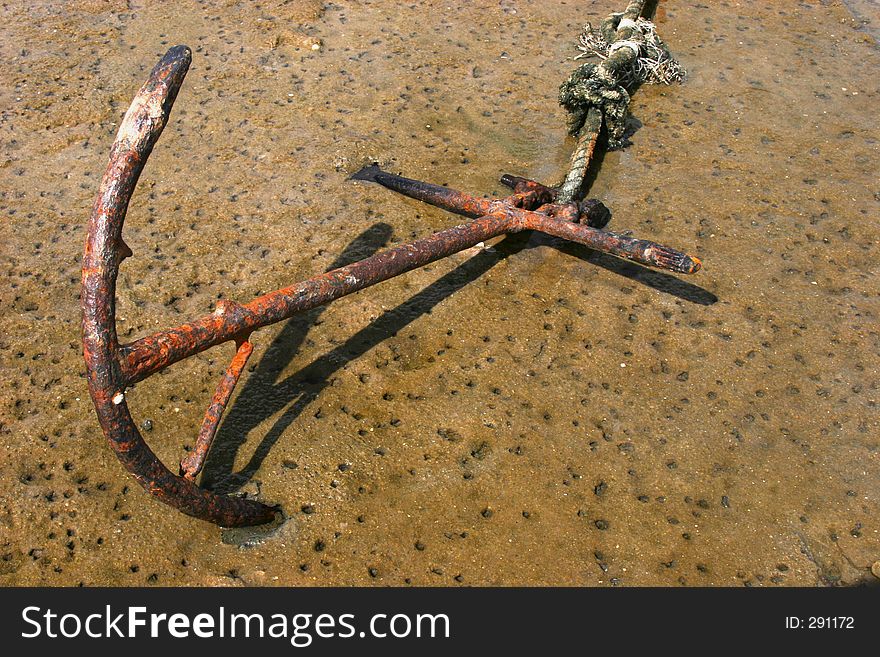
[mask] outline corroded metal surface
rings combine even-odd
[[[607,221],[608,213],[603,204],[593,199],[582,202],[557,203],[549,202],[555,195],[553,191],[535,182],[507,175],[502,178],[503,183],[513,186],[515,194],[505,199],[480,199],[455,190],[398,176],[382,171],[373,165],[354,175],[353,179],[373,181],[395,191],[464,216],[477,216],[491,212],[503,214],[521,229],[535,230],[582,244],[591,248],[646,265],[679,273],[694,274],[703,266],[698,258],[657,243],[598,229],[593,227]]]
[[[198,487],[194,482],[205,459],[227,403],[251,353],[251,332],[504,234],[533,229],[644,264],[690,274],[701,267],[697,259],[664,246],[596,229],[608,221],[608,210],[598,201],[555,204],[556,191],[533,181],[507,175],[501,180],[515,192],[505,199],[480,199],[450,189],[396,176],[373,166],[355,175],[356,179],[376,182],[394,190],[469,217],[473,220],[259,297],[246,304],[221,300],[213,314],[120,346],[115,329],[115,287],[121,261],[133,253],[122,240],[122,228],[129,200],[151,149],[161,133],[192,57],[188,47],[176,46],[163,57],[133,101],[120,127],[90,220],[82,273],[83,343],[89,388],[102,429],[120,460],[148,492],[184,513],[225,526],[246,526],[272,521],[278,508],[253,500],[221,496]],[[195,448],[180,465],[181,477],[170,472],[147,446],[131,417],[125,399],[126,388],[176,362],[230,340],[238,343],[237,353],[218,386],[204,420]]]
[[[132,253],[122,240],[123,222],[131,195],[148,156],[165,125],[168,114],[191,61],[191,51],[186,47],[178,46],[169,50],[152,71],[146,83],[137,94],[122,123],[111,151],[109,164],[91,213],[82,269],[83,348],[89,389],[103,431],[118,458],[147,491],[162,501],[190,515],[225,526],[253,525],[268,522],[274,518],[276,509],[256,501],[217,495],[198,487],[190,480],[176,476],[163,465],[143,439],[130,414],[125,398],[126,380],[119,365],[119,347],[115,323],[115,288],[120,262]]]

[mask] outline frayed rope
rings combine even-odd
[[[583,126],[590,107],[601,110],[609,138],[609,148],[623,147],[626,121],[630,99],[628,90],[641,83],[656,84],[667,84],[684,81],[686,73],[657,34],[653,22],[640,17],[635,20],[623,18],[623,14],[616,13],[603,20],[597,31],[588,23],[580,36],[579,54],[575,59],[594,56],[602,60],[599,65],[586,63],[577,68],[560,87],[559,103],[569,111],[568,127],[571,134],[577,135]],[[614,53],[624,48],[630,49],[632,55],[622,61],[631,60],[623,66],[617,57],[614,65],[607,61]],[[630,33],[626,38],[618,38],[618,31],[628,29]]]
[[[625,71],[619,82],[625,86],[630,87],[638,83],[657,84],[668,84],[685,81],[686,72],[672,56],[668,48],[656,33],[656,27],[652,21],[640,17],[635,21],[628,19],[611,20],[606,28],[604,24],[597,31],[587,22],[580,37],[579,54],[575,59],[594,56],[604,60],[620,47],[632,47],[638,55],[630,70]],[[616,30],[629,27],[634,32],[627,40],[615,40]]]

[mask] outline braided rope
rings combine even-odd
[[[674,81],[682,82],[686,74],[657,34],[654,24],[640,16],[644,3],[635,0],[630,2],[624,12],[612,14],[602,21],[596,31],[588,22],[580,37],[579,54],[575,59],[592,56],[602,60],[598,63],[582,63],[559,87],[559,102],[568,112],[568,131],[579,138],[571,160],[569,171],[557,197],[560,202],[572,202],[580,192],[602,124],[607,128],[609,149],[623,147],[631,89],[642,83],[655,84],[669,84]]]

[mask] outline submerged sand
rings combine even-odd
[[[134,93],[165,48],[182,42],[195,51],[191,71],[133,200],[124,235],[136,254],[124,264],[118,291],[119,333],[125,341],[208,312],[220,298],[243,300],[457,222],[450,214],[346,178],[370,160],[407,175],[481,194],[500,194],[502,172],[559,183],[571,148],[555,92],[572,68],[579,27],[622,7],[614,1],[368,2],[95,2],[8,2],[0,11],[0,157],[0,259],[0,584],[87,585],[515,585],[809,585],[877,583],[869,568],[880,559],[880,444],[878,437],[878,78],[877,19],[872,2],[694,3],[660,0],[657,28],[690,74],[684,86],[640,88],[634,97],[632,146],[603,156],[590,191],[614,212],[611,227],[699,255],[706,268],[686,281],[536,235],[516,237],[461,254],[255,334],[251,372],[239,387],[205,471],[206,484],[283,505],[288,519],[270,531],[225,531],[175,512],[144,494],[105,444],[86,390],[79,335],[79,270],[85,223],[118,123]],[[192,443],[216,382],[233,353],[228,344],[173,367],[130,390],[129,404],[154,449],[172,468]]]

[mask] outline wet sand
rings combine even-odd
[[[79,271],[85,223],[119,120],[151,67],[167,48],[182,42],[194,49],[194,63],[131,205],[124,235],[136,254],[124,263],[118,290],[119,334],[125,341],[208,312],[220,298],[244,300],[386,247],[457,223],[457,217],[346,178],[369,160],[406,175],[481,194],[502,193],[498,179],[505,171],[554,184],[562,179],[571,147],[555,92],[570,71],[580,25],[621,9],[622,2],[475,2],[456,10],[432,2],[150,3],[7,3],[1,11],[0,259],[0,585],[849,585],[878,582],[869,569],[880,557],[880,418],[878,414],[878,67],[876,2],[696,3],[660,0],[658,30],[690,74],[684,86],[640,88],[634,96],[632,146],[603,156],[591,188],[615,213],[609,228],[679,247],[702,258],[705,270],[687,279],[655,272],[537,235],[515,236],[450,258],[253,335],[256,350],[208,461],[204,481],[219,491],[249,493],[284,507],[288,519],[270,531],[226,531],[179,514],[144,494],[106,446],[86,390],[79,335]],[[150,444],[167,464],[177,463],[193,440],[217,379],[234,352],[226,344],[137,385],[126,397]]]

